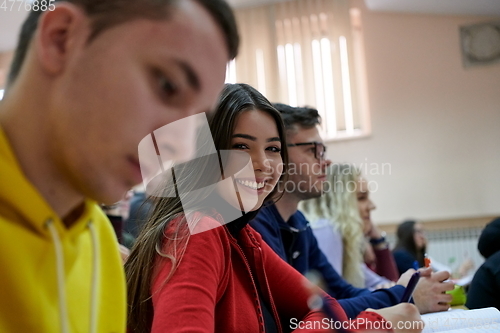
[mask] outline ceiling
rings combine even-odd
[[[475,15],[500,16],[500,0],[365,0],[366,5],[370,10],[386,12],[423,13],[429,14],[452,15]],[[27,14],[23,7],[19,12],[15,8],[12,10],[0,10],[0,52],[12,50],[15,46],[20,26]],[[274,3],[288,0],[227,0],[234,8],[254,6],[266,3]]]

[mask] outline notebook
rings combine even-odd
[[[493,307],[479,309],[467,310],[456,309],[448,311],[421,315],[422,319],[425,323],[425,327],[422,333],[433,333],[437,332],[456,333],[476,333],[483,332],[487,333],[500,332],[500,311]]]

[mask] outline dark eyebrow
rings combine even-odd
[[[235,134],[231,137],[234,138],[242,138],[247,139],[252,141],[256,141],[257,140],[256,137],[245,134]]]
[[[196,92],[200,91],[200,87],[201,87],[200,83],[199,78],[193,69],[190,65],[183,61],[178,61],[179,66],[180,66],[187,78],[189,84]]]
[[[257,138],[253,136],[245,134],[235,134],[231,137],[234,138],[242,138],[247,139],[253,141],[257,141]],[[274,137],[267,139],[266,142],[272,142],[277,141],[281,142],[281,139],[278,137]]]

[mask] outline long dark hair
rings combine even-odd
[[[402,223],[398,226],[397,233],[397,242],[394,251],[399,250],[406,250],[415,257],[418,262],[420,267],[424,267],[424,259],[426,251],[425,245],[421,250],[417,248],[414,238],[416,221],[412,220],[407,220]]]
[[[221,177],[219,170],[213,173],[204,166],[211,162],[209,156],[199,159],[194,169],[200,169],[204,172],[193,171],[192,165],[184,169],[180,168],[175,169],[175,181],[171,182],[175,188],[176,197],[151,197],[147,200],[153,200],[153,211],[138,238],[125,265],[128,294],[128,328],[130,332],[139,333],[150,332],[153,318],[153,307],[151,297],[151,290],[155,272],[153,264],[159,255],[172,261],[172,268],[166,282],[173,275],[181,260],[189,240],[189,234],[183,208],[184,200],[194,200],[177,191],[181,185],[189,189],[205,188],[199,184],[213,183]],[[238,117],[245,111],[258,110],[268,113],[275,121],[283,149],[280,152],[283,163],[283,171],[280,180],[286,176],[287,172],[288,158],[286,146],[284,125],[280,114],[263,95],[249,85],[243,84],[229,84],[224,87],[214,114],[209,117],[209,125],[212,138],[217,150],[229,150],[231,146],[231,139]],[[279,195],[276,188],[266,197],[266,201],[277,200]],[[196,145],[201,149],[205,146],[206,138],[200,137]],[[180,223],[175,223],[172,231],[170,221],[180,217]],[[200,203],[209,193],[202,193]],[[200,205],[200,211],[204,208]]]

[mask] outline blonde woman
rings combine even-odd
[[[332,164],[328,171],[328,180],[330,187],[322,197],[302,202],[300,207],[310,222],[314,233],[318,241],[319,246],[338,273],[354,286],[362,288],[371,288],[388,287],[399,277],[393,258],[384,237],[371,222],[370,213],[375,207],[369,197],[368,185],[358,169],[348,164]],[[364,253],[372,250],[372,245],[378,262],[376,273],[369,269],[364,262]],[[370,244],[365,240],[370,239]]]

